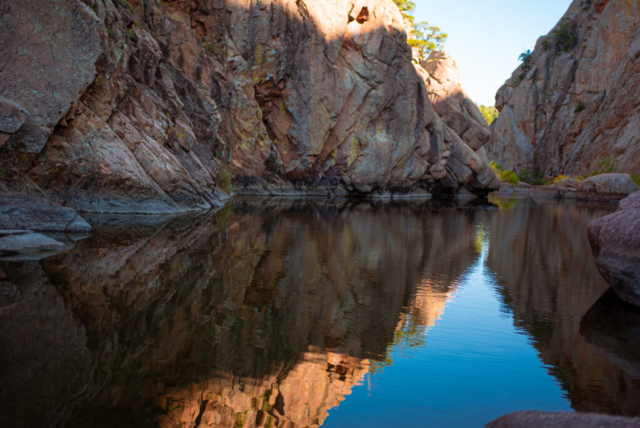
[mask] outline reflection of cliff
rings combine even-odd
[[[208,217],[190,217],[134,227],[96,227],[94,237],[79,243],[74,251],[37,263],[1,264],[7,278],[2,287],[12,287],[14,299],[0,308],[0,322],[7,327],[0,331],[0,360],[9,371],[0,372],[0,399],[13,404],[10,412],[0,412],[0,426],[159,426],[163,427],[218,426],[320,426],[331,408],[337,406],[369,369],[370,361],[384,361],[389,344],[418,326],[430,326],[438,318],[461,273],[477,258],[473,215],[432,212],[421,207],[403,208],[397,206],[298,204],[272,207],[267,211],[248,202]],[[45,342],[38,334],[40,324],[52,329]],[[31,375],[24,390],[25,380],[16,378],[13,368]]]
[[[486,264],[498,275],[499,290],[505,304],[513,314],[515,324],[532,336],[533,343],[552,373],[562,384],[575,410],[640,415],[640,381],[611,362],[603,352],[586,342],[579,332],[581,318],[598,299],[608,287],[596,271],[586,234],[590,222],[611,212],[615,207],[591,205],[560,206],[550,202],[531,209],[518,206],[499,215],[483,215],[490,234],[490,250]]]

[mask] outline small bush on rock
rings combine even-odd
[[[224,166],[219,169],[218,175],[218,185],[221,189],[230,194],[233,189],[231,171],[226,167]]]
[[[528,168],[524,168],[519,170],[517,174],[520,181],[533,185],[543,185],[547,184],[544,179],[544,171],[536,170]]]
[[[491,161],[490,166],[494,170],[501,181],[514,185],[514,186],[519,184],[520,180],[515,172],[510,170],[505,170],[502,166],[498,165],[495,161]]]
[[[569,18],[565,18],[561,23],[559,28],[554,33],[556,40],[557,45],[559,49],[566,52],[570,50],[577,45],[578,39],[576,34],[577,24],[576,22]]]

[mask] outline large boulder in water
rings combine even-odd
[[[561,412],[549,412],[523,411],[509,414],[487,424],[485,428],[640,428],[640,418],[630,418],[596,414]]]
[[[584,192],[611,195],[629,195],[640,190],[632,179],[629,174],[613,173],[602,174],[587,178],[579,186],[578,190]]]
[[[595,221],[589,226],[588,235],[598,270],[612,287],[621,299],[636,306],[640,306],[640,192],[635,192],[621,202],[617,211],[610,215]]]

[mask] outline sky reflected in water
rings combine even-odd
[[[379,373],[367,374],[360,386],[354,388],[353,393],[340,407],[332,410],[324,426],[329,427],[390,426],[404,427],[427,426],[433,427],[468,426],[484,426],[487,422],[507,413],[525,409],[556,411],[571,411],[570,403],[560,385],[544,365],[526,332],[514,327],[511,314],[507,313],[496,290],[498,286],[495,274],[485,265],[490,244],[484,224],[478,223],[477,240],[482,249],[476,262],[461,276],[457,290],[449,296],[442,315],[433,325],[418,332],[421,337],[417,346],[410,346],[402,341],[389,347],[389,358],[394,362]],[[417,295],[427,300],[433,292],[428,282],[418,287]]]

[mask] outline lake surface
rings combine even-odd
[[[392,204],[238,200],[218,212],[170,219],[157,217],[93,217],[94,233],[67,252],[40,261],[0,262],[0,427],[318,427],[480,427],[505,413],[525,409],[586,411],[640,416],[640,313],[618,301],[595,269],[586,233],[588,223],[615,210],[613,205],[562,204],[547,200],[495,199],[482,203],[424,203]]]

